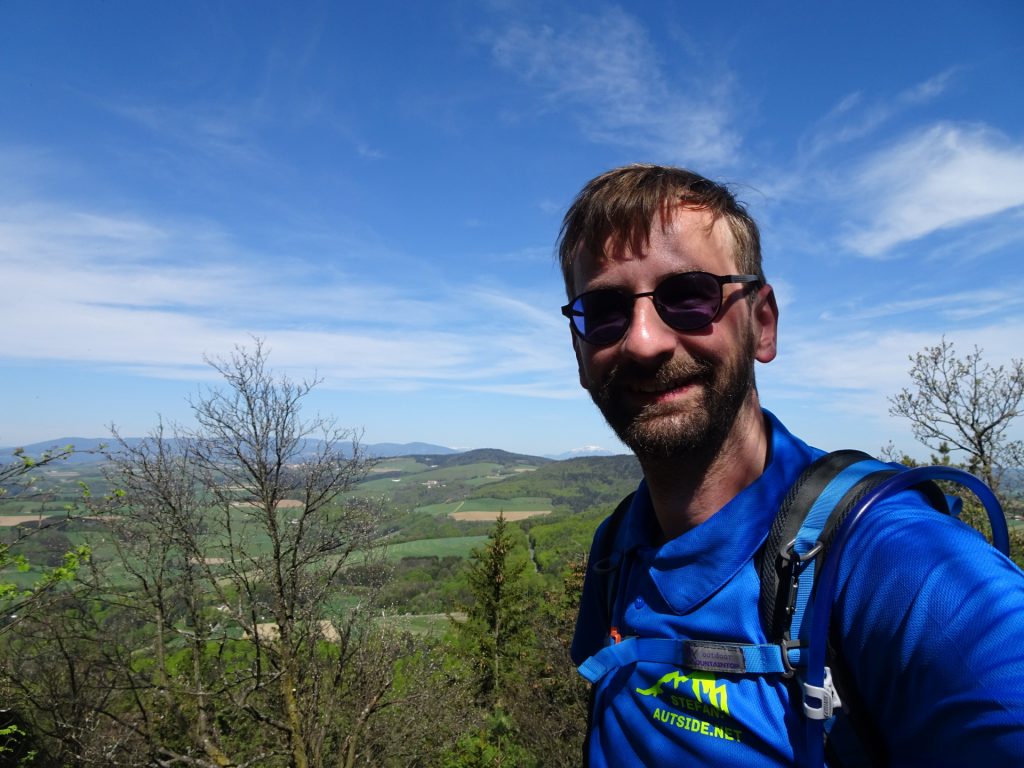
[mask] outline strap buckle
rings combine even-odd
[[[805,553],[801,554],[795,550],[797,539],[795,538],[784,547],[780,549],[779,554],[783,561],[789,563],[795,560],[795,563],[803,564],[817,556],[821,552],[824,547],[824,543],[820,540],[816,541],[813,547]]]
[[[784,671],[781,673],[783,678],[791,678],[795,675],[797,671],[790,658],[789,653],[790,650],[800,650],[806,646],[800,639],[792,640],[787,632],[779,643]]]
[[[830,668],[826,666],[824,670],[824,681],[821,687],[813,686],[807,683],[803,684],[804,699],[803,706],[804,713],[807,718],[813,720],[827,720],[833,717],[834,713],[842,708],[842,703],[833,682]],[[808,698],[818,699],[820,706],[815,707],[808,703]]]

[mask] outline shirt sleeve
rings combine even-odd
[[[913,494],[904,494],[871,509],[852,534],[840,565],[840,590],[835,603],[839,650],[867,719],[877,730],[894,766],[1024,765],[1024,574],[977,533],[955,519],[930,509]]]

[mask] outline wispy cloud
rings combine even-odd
[[[730,122],[734,116],[731,104],[732,81],[725,77],[709,83],[706,77],[683,80],[657,62],[656,49],[645,29],[634,17],[614,7],[600,15],[574,15],[572,26],[561,30],[546,26],[513,25],[493,41],[493,55],[499,64],[538,88],[548,109],[569,110],[576,114],[581,131],[592,141],[629,147],[651,154],[657,159],[696,165],[733,165],[740,139]]]
[[[133,103],[109,105],[110,111],[146,129],[157,139],[196,154],[201,158],[224,160],[243,166],[272,166],[273,160],[254,138],[253,131],[257,121],[254,111],[237,107],[199,105],[171,107],[163,105]]]
[[[997,281],[993,285],[976,289],[930,295],[919,295],[908,299],[892,300],[863,299],[830,309],[822,313],[821,319],[825,321],[839,319],[846,322],[881,319],[910,314],[919,316],[924,312],[936,323],[959,323],[987,316],[1024,315],[1024,282],[1010,279]]]
[[[939,264],[947,264],[954,263],[962,267],[999,251],[1024,247],[1024,207],[1018,207],[993,219],[980,220],[975,226],[967,226],[952,232],[946,232],[942,243],[935,246],[927,257],[929,261]]]
[[[846,194],[858,222],[844,240],[846,246],[865,257],[884,257],[901,244],[924,237],[936,231],[956,228],[1024,205],[1024,145],[984,127],[939,124],[917,133],[870,157],[850,181]]]
[[[859,91],[845,95],[800,141],[801,154],[807,159],[816,157],[838,145],[845,144],[865,137],[873,133],[896,116],[911,108],[925,104],[937,98],[946,91],[957,71],[951,69],[884,99],[870,99]]]
[[[498,252],[487,254],[482,257],[496,263],[528,264],[533,265],[540,263],[547,262],[553,266],[555,257],[553,246],[527,246],[517,250],[504,252]]]
[[[977,347],[981,348],[985,359],[995,365],[1007,364],[1013,357],[1019,357],[1020,338],[1024,337],[1024,320],[1005,318],[998,323],[931,332],[894,330],[857,331],[837,334],[834,324],[828,324],[828,334],[795,330],[783,337],[778,359],[758,372],[764,401],[770,409],[773,403],[797,403],[802,408],[810,407],[820,421],[830,419],[830,414],[851,414],[890,429],[889,399],[911,383],[908,374],[911,356],[928,346],[935,346],[944,337],[955,345],[957,353],[962,356]]]
[[[265,337],[274,349],[274,362],[283,368],[320,372],[327,388],[408,389],[439,387],[512,391],[525,396],[562,397],[566,394],[543,383],[551,379],[572,381],[571,359],[560,323],[552,312],[541,312],[534,297],[493,291],[486,286],[404,284],[393,274],[381,283],[272,254],[246,252],[221,231],[192,222],[152,221],[138,216],[49,205],[0,206],[0,274],[7,293],[0,307],[0,324],[17,331],[8,335],[2,354],[9,360],[72,361],[154,377],[197,378],[203,354],[221,355],[253,335]]]

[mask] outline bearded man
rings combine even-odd
[[[654,638],[755,646],[769,642],[758,609],[760,584],[755,562],[786,492],[805,468],[825,453],[802,442],[760,405],[753,366],[776,357],[779,309],[762,269],[758,227],[728,189],[688,170],[637,164],[603,173],[585,186],[565,216],[558,249],[569,302],[561,311],[569,319],[580,380],[609,424],[638,457],[645,478],[614,524],[609,517],[595,535],[572,650],[574,662],[582,665],[612,643]],[[839,587],[833,603],[832,641],[849,685],[829,739],[829,765],[880,764],[933,766],[1024,765],[1024,574],[955,517],[936,513],[921,493],[909,490],[879,504],[854,532],[839,566]],[[786,676],[698,671],[686,659],[629,650],[595,674],[585,759],[589,766],[790,766],[802,759],[803,705]]]

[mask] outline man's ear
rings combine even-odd
[[[570,331],[574,351],[577,361],[579,378],[581,386],[585,389],[589,391],[589,383],[583,365],[580,345],[582,343],[576,335]]]
[[[776,357],[777,351],[777,336],[779,316],[779,312],[774,291],[771,285],[766,284],[760,288],[753,307],[753,333],[755,333],[755,359],[762,363],[768,363]]]

